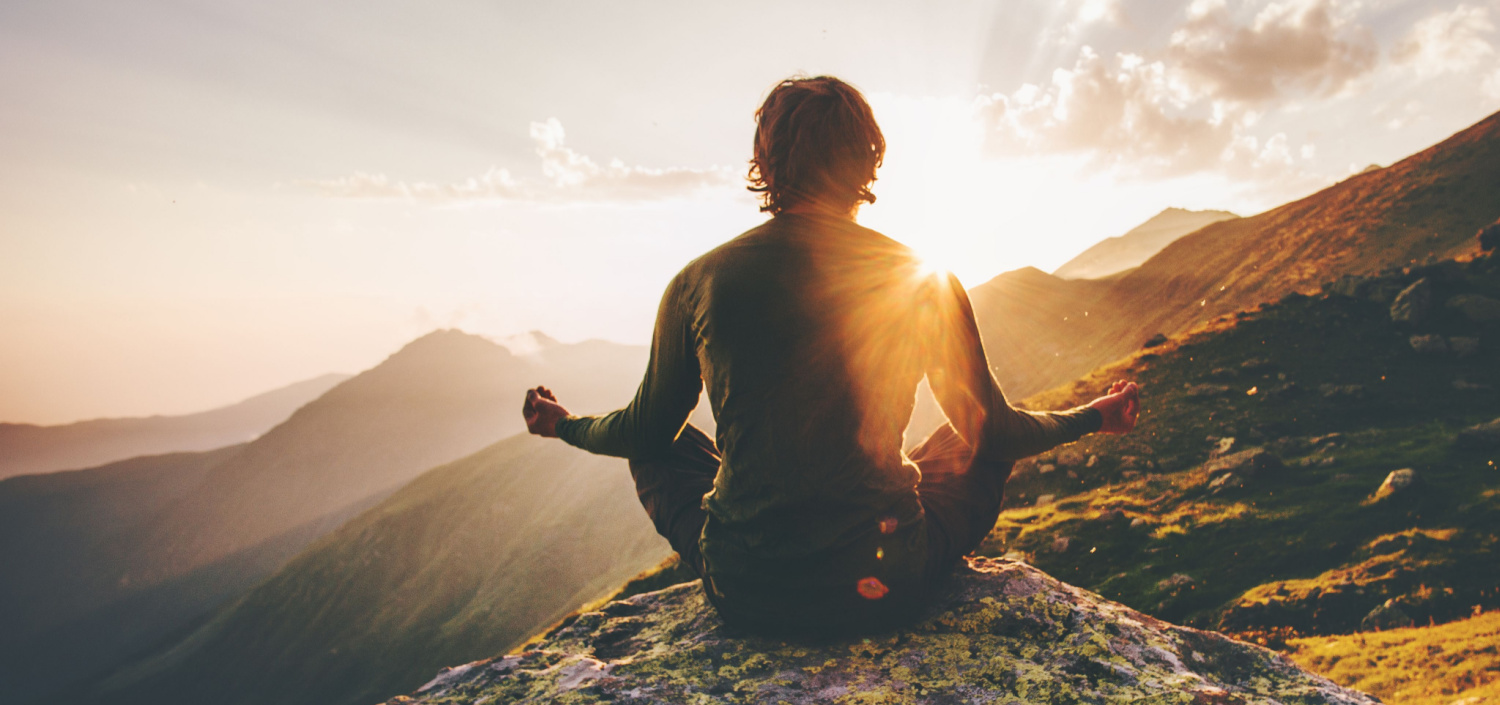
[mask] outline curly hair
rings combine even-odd
[[[811,77],[794,77],[781,82],[771,91],[755,115],[757,126],[752,157],[747,175],[748,190],[761,194],[761,211],[777,214],[802,203],[815,203],[849,210],[861,203],[874,203],[876,198],[869,188],[876,178],[875,173],[883,160],[886,142],[867,102],[856,88],[832,76]]]

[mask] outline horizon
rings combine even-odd
[[[1097,242],[1120,235],[1167,207],[1255,214],[1327,187],[1370,164],[1391,165],[1500,109],[1499,2],[1145,2],[1080,0],[916,9],[897,4],[874,13],[852,4],[800,10],[797,27],[776,21],[783,9],[709,8],[663,2],[646,8],[466,6],[417,13],[352,7],[13,4],[0,10],[0,85],[12,99],[0,116],[7,165],[0,167],[0,308],[0,422],[55,424],[102,417],[174,415],[217,408],[315,375],[365,371],[419,335],[450,326],[496,341],[537,329],[558,340],[645,344],[664,283],[690,259],[763,220],[742,183],[755,106],[777,79],[799,72],[837,74],[866,92],[891,148],[860,222],[913,246],[973,285],[1027,265],[1049,272]]]

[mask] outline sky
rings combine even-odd
[[[865,92],[888,139],[887,159],[859,221],[913,246],[971,286],[1024,265],[1050,271],[1098,240],[1121,234],[1166,207],[1227,209],[1246,216],[1313,192],[1371,164],[1390,164],[1500,110],[1500,1],[1256,0],[997,0],[966,2],[344,2],[145,0],[10,0],[0,5],[0,421],[55,424],[93,417],[184,413],[213,407],[321,373],[365,370],[424,332],[447,326],[500,338],[535,329],[567,342],[593,338],[645,344],[663,285],[689,260],[765,219],[743,186],[756,107],[776,81],[798,73],[839,75]]]

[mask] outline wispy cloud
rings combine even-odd
[[[1285,133],[1257,134],[1257,126],[1267,113],[1300,101],[1330,97],[1352,89],[1379,65],[1379,50],[1368,30],[1356,22],[1351,7],[1334,0],[1292,0],[1232,11],[1223,0],[1194,0],[1166,46],[1151,54],[1119,53],[1106,57],[1085,45],[1071,68],[1057,68],[1047,82],[979,99],[993,127],[990,147],[1002,153],[1074,153],[1091,155],[1096,165],[1129,174],[1166,178],[1197,172],[1216,172],[1235,179],[1271,184],[1290,191],[1319,184],[1323,179],[1305,169],[1317,150],[1311,143],[1293,144]]]
[[[1239,21],[1223,0],[1196,0],[1189,6],[1187,22],[1172,34],[1167,55],[1194,88],[1215,99],[1251,103],[1263,103],[1302,93],[1324,96],[1335,94],[1375,68],[1380,53],[1370,32],[1354,21],[1352,8],[1331,0],[1294,0],[1268,3],[1248,22]]]
[[[300,182],[332,197],[378,199],[407,199],[435,203],[475,201],[594,202],[649,201],[685,196],[706,188],[729,186],[738,182],[738,172],[726,167],[691,168],[681,167],[657,168],[628,165],[617,159],[602,165],[566,146],[564,128],[556,118],[530,123],[530,134],[541,162],[541,178],[519,178],[508,169],[493,166],[482,174],[452,183],[413,182],[392,179],[383,173],[358,172],[338,178]]]
[[[1412,65],[1423,77],[1470,71],[1480,66],[1495,55],[1495,49],[1485,36],[1496,31],[1487,8],[1460,5],[1450,11],[1437,13],[1418,22],[1392,50],[1392,59],[1399,63]]]

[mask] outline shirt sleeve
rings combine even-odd
[[[1014,408],[1009,404],[990,370],[970,301],[959,280],[950,273],[943,282],[934,280],[928,307],[930,326],[927,335],[927,375],[934,395],[956,431],[975,451],[976,457],[1006,461],[1012,461],[1038,454],[1096,431],[1102,426],[1102,414],[1086,406],[1059,412],[1032,412]]]
[[[601,416],[567,417],[558,421],[555,432],[566,442],[595,454],[638,459],[660,456],[670,449],[699,400],[702,383],[685,293],[684,274],[680,273],[668,287],[659,306],[646,373],[633,399],[625,408]]]

